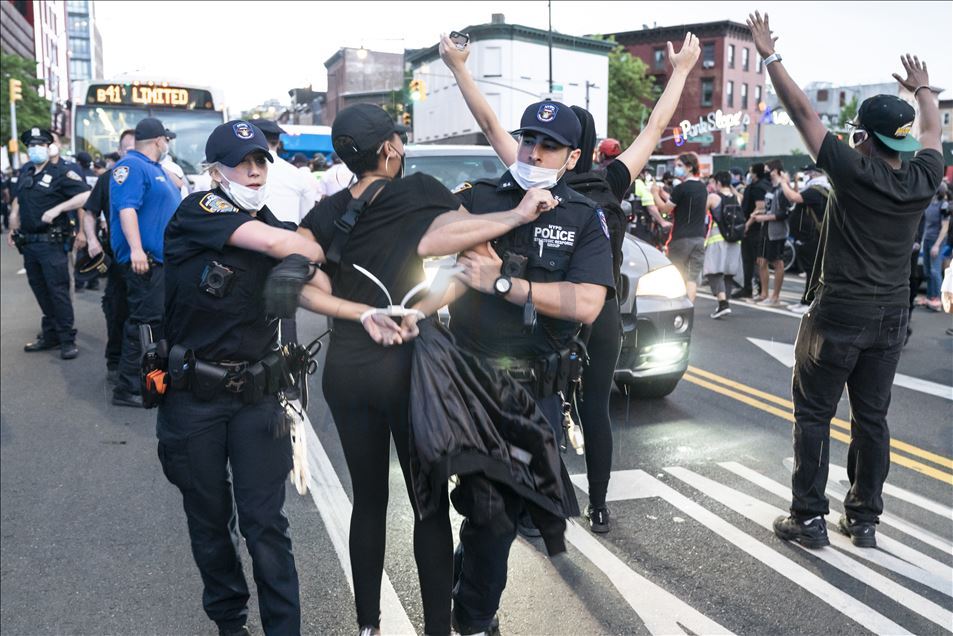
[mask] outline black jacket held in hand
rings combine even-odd
[[[530,394],[512,378],[490,367],[481,359],[458,348],[449,332],[436,321],[429,320],[420,325],[420,334],[415,341],[411,387],[410,457],[414,491],[421,519],[433,513],[437,506],[439,494],[451,475],[456,475],[461,479],[451,498],[457,510],[478,525],[500,530],[513,529],[505,511],[514,494],[524,500],[536,526],[540,529],[550,556],[564,551],[565,518],[580,514],[574,491],[563,466],[552,428]]]

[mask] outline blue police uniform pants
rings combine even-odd
[[[512,532],[497,534],[466,519],[461,523],[460,540],[455,557],[455,573],[457,577],[453,592],[454,604],[453,612],[460,633],[465,634],[488,630],[499,607],[500,600],[507,581],[507,565],[511,545],[515,538],[518,518],[523,509],[521,499],[506,497],[505,506],[513,528]],[[557,434],[557,440],[561,439],[562,433],[561,403],[557,394],[536,402]]]
[[[23,245],[24,264],[29,284],[42,311],[42,336],[44,340],[66,344],[75,342],[74,315],[70,294],[70,278],[68,262],[68,256],[61,243],[38,242]]]
[[[300,634],[300,608],[298,579],[292,549],[288,520],[284,512],[285,484],[293,464],[290,437],[274,438],[273,427],[283,415],[274,395],[254,405],[245,405],[237,395],[223,394],[210,401],[197,400],[190,392],[170,390],[159,407],[157,425],[159,458],[166,478],[182,492],[193,555],[204,583],[203,604],[206,614],[222,628],[238,628],[246,623],[249,592],[240,560],[238,528],[245,539],[258,592],[261,623],[267,636]]]
[[[795,364],[792,383],[795,422],[794,429],[794,468],[792,478],[793,501],[790,512],[799,519],[828,514],[830,508],[825,494],[829,468],[830,425],[846,383],[850,405],[851,439],[848,450],[847,471],[851,486],[844,502],[846,513],[852,519],[876,523],[883,510],[882,490],[890,464],[889,432],[886,418],[893,382],[906,334],[909,312],[907,306],[858,308],[857,304],[840,304],[817,302],[802,318],[795,346]]]
[[[122,264],[127,293],[128,316],[125,322],[118,381],[115,390],[136,394],[140,394],[140,381],[139,377],[141,350],[139,326],[143,324],[151,325],[154,342],[163,338],[162,323],[164,312],[164,273],[162,264],[155,264],[143,275],[136,274],[131,268],[130,263]]]

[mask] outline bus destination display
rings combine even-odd
[[[100,84],[90,86],[87,93],[87,104],[128,105],[150,107],[161,107],[183,109],[214,109],[210,92],[206,90],[190,89],[165,85],[143,84]]]

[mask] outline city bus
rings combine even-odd
[[[74,153],[86,150],[93,158],[117,151],[119,136],[123,130],[134,128],[138,121],[150,116],[159,118],[167,128],[177,135],[170,145],[170,153],[177,164],[189,175],[193,177],[201,172],[206,140],[214,127],[227,120],[221,92],[208,87],[141,79],[124,78],[116,81],[100,80],[78,81],[73,84],[72,129],[72,149]]]

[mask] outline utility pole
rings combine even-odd
[[[553,35],[552,31],[551,8],[551,0],[548,0],[547,4],[548,6],[548,18],[549,22],[548,31],[548,45],[549,67],[549,80],[548,78],[549,93],[553,94],[553,73],[552,50],[552,41]]]
[[[598,88],[598,86],[586,80],[585,85],[585,106],[586,110],[589,110],[589,105],[590,101],[589,90],[591,88]]]

